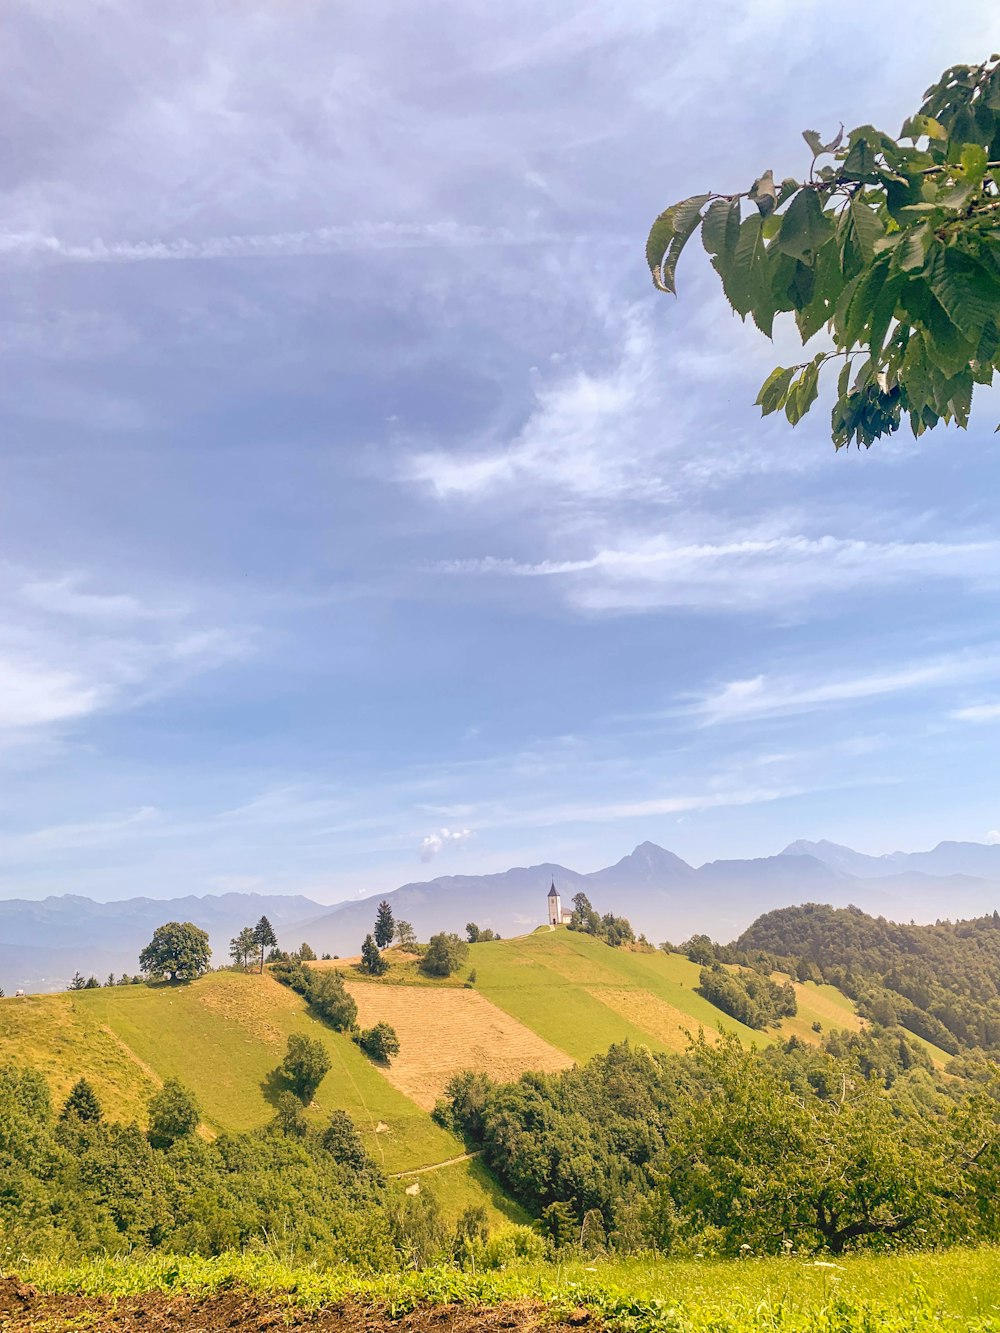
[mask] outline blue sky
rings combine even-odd
[[[894,131],[946,63],[984,58],[1000,41],[993,0],[883,0],[569,4],[569,0],[192,5],[13,3],[0,38],[0,264],[5,292],[0,357],[0,894],[79,893],[105,898],[247,889],[303,892],[328,902],[438,873],[487,871],[544,859],[597,868],[648,837],[692,860],[773,853],[794,837],[828,837],[876,852],[958,838],[1000,838],[999,444],[1000,397],[979,397],[972,429],[883,442],[865,456],[834,454],[822,405],[794,432],[751,407],[763,375],[794,356],[788,329],[769,343],[731,316],[696,245],[681,265],[679,302],[654,294],[641,258],[648,222],[666,203],[707,188],[742,189],[769,166],[781,177],[807,165],[800,130],[874,121]]]

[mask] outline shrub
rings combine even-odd
[[[442,932],[431,937],[427,950],[420,963],[420,968],[427,976],[447,977],[459,969],[468,958],[468,944],[455,934]]]
[[[371,1028],[360,1032],[357,1039],[359,1045],[372,1060],[388,1063],[390,1059],[399,1053],[400,1045],[396,1032],[390,1025],[380,1021]]]
[[[165,1149],[181,1139],[194,1134],[197,1129],[200,1119],[198,1104],[192,1093],[183,1087],[177,1079],[171,1078],[165,1081],[163,1088],[150,1099],[148,1114],[148,1140],[154,1148]]]
[[[301,1034],[292,1034],[288,1039],[286,1053],[280,1067],[281,1074],[287,1079],[296,1095],[305,1103],[309,1102],[330,1067],[330,1058],[323,1044],[319,1041]]]

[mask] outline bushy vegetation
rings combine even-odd
[[[468,944],[456,934],[441,932],[432,936],[420,962],[420,968],[426,975],[434,977],[448,977],[461,968],[468,956]]]
[[[372,1060],[382,1063],[387,1063],[399,1053],[400,1045],[396,1030],[387,1022],[378,1022],[371,1028],[360,1031],[357,1038],[358,1044]]]
[[[210,1141],[196,1133],[197,1109],[187,1090],[170,1080],[151,1102],[148,1133],[136,1125],[108,1122],[91,1091],[77,1083],[60,1114],[55,1113],[44,1079],[32,1069],[0,1066],[0,1247],[6,1252],[71,1260],[134,1250],[160,1250],[176,1255],[209,1256],[243,1248],[265,1247],[278,1238],[286,1255],[354,1265],[361,1272],[453,1259],[477,1219],[466,1216],[457,1227],[443,1223],[431,1189],[412,1200],[377,1170],[348,1115],[339,1110],[317,1131],[306,1125],[298,1097],[286,1093],[297,1114],[280,1111],[269,1127],[249,1134],[224,1134]]]
[[[516,1084],[494,1085],[486,1075],[464,1074],[451,1081],[448,1102],[437,1109],[483,1151],[486,1162],[519,1202],[546,1219],[552,1238],[579,1233],[592,1213],[592,1230],[620,1251],[647,1249],[670,1253],[779,1253],[786,1248],[842,1252],[846,1247],[891,1245],[903,1237],[931,1244],[1000,1236],[1000,1222],[992,1201],[1000,1183],[997,1105],[987,1094],[935,1080],[925,1056],[892,1033],[830,1037],[819,1051],[792,1039],[786,1046],[747,1051],[733,1038],[697,1043],[684,1055],[655,1054],[623,1044],[583,1066],[555,1075],[525,1075]]]
[[[700,976],[699,992],[721,1010],[752,1028],[763,1029],[769,1026],[779,1026],[782,1018],[796,1016],[797,1002],[794,987],[789,983],[776,982],[760,973],[745,969],[727,970],[718,962],[709,967],[703,967]]]
[[[603,940],[612,947],[616,947],[635,942],[635,935],[630,923],[626,918],[607,913],[602,916],[595,910],[586,894],[579,892],[572,898],[573,908],[569,925],[569,929],[593,935]]]
[[[977,1047],[1000,1054],[1000,913],[971,920],[930,925],[899,924],[870,916],[856,908],[837,909],[811,903],[772,912],[760,917],[736,943],[743,954],[766,953],[785,970],[815,975],[839,987],[858,1003],[860,1011],[884,1026],[898,1024],[954,1054],[962,1047]]]
[[[278,981],[294,990],[304,998],[316,1015],[339,1031],[350,1031],[355,1026],[357,1017],[357,1004],[347,991],[340,973],[334,969],[316,970],[296,960],[271,965],[271,975]]]
[[[208,934],[191,922],[169,922],[156,928],[152,938],[140,954],[139,963],[142,972],[154,980],[166,979],[171,981],[192,980],[208,970],[211,954]]]

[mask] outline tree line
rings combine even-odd
[[[454,1077],[435,1115],[465,1135],[509,1192],[534,1214],[555,1243],[683,1255],[809,1252],[999,1239],[1000,1221],[994,1202],[1000,1183],[1000,1131],[995,1076],[993,1086],[937,1074],[913,1040],[875,1027],[864,1034],[830,1034],[818,1050],[793,1038],[783,1046],[746,1050],[734,1036],[695,1041],[684,1054],[655,1053],[625,1044],[560,1075],[527,1074],[515,1083],[497,1084],[481,1073]]]

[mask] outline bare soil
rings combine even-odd
[[[154,1293],[115,1299],[71,1295],[44,1295],[14,1276],[0,1279],[0,1330],[4,1333],[59,1333],[63,1330],[95,1330],[99,1333],[246,1333],[280,1333],[283,1329],[308,1330],[312,1333],[498,1333],[502,1330],[524,1333],[545,1329],[552,1333],[565,1333],[572,1328],[595,1327],[588,1311],[582,1308],[558,1323],[551,1322],[551,1312],[539,1303],[519,1302],[492,1307],[442,1306],[424,1307],[394,1319],[383,1309],[349,1303],[308,1311],[285,1302],[271,1301],[238,1289],[207,1296]]]

